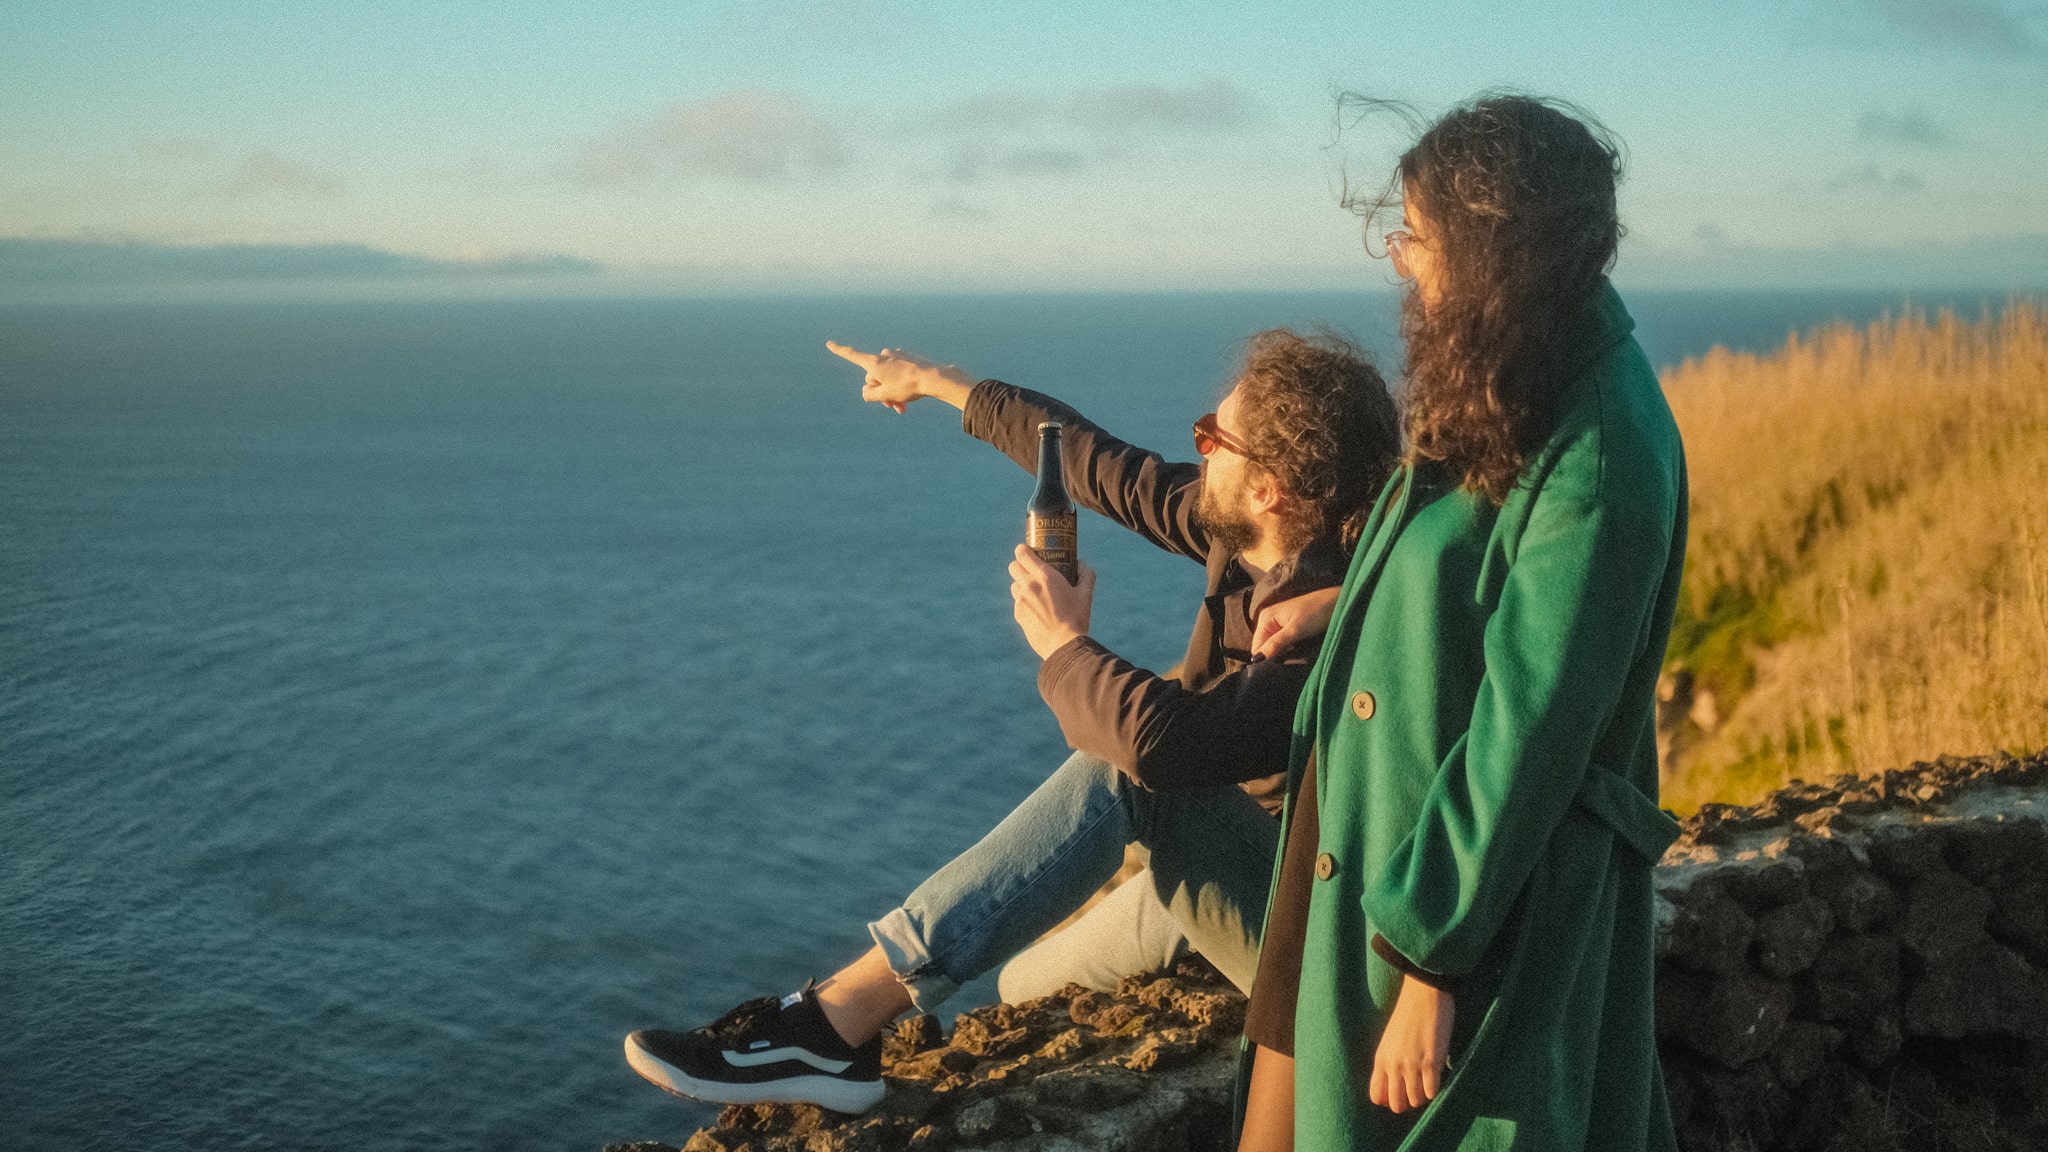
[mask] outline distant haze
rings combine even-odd
[[[1569,99],[1601,118],[1628,148],[1622,281],[1663,288],[2027,289],[2048,284],[2048,12],[2018,0],[1719,1],[1699,6],[1344,2],[949,5],[861,0],[428,7],[381,2],[322,7],[177,1],[145,6],[84,1],[11,13],[0,70],[0,296],[148,287],[171,292],[265,283],[562,291],[682,290],[1361,289],[1389,284],[1341,193],[1379,187],[1406,138],[1393,121],[1338,124],[1336,92],[1409,100],[1427,115],[1490,87],[1509,86]]]

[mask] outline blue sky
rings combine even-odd
[[[1702,0],[1696,3],[907,3],[890,0],[756,0],[725,3],[63,3],[11,4],[0,53],[0,239],[0,282],[61,274],[69,253],[174,265],[185,246],[264,245],[273,266],[303,253],[313,274],[351,264],[698,288],[1370,287],[1388,282],[1336,198],[1341,184],[1379,181],[1402,140],[1390,122],[1335,132],[1334,92],[1348,89],[1412,101],[1427,112],[1496,85],[1572,99],[1604,120],[1629,148],[1622,279],[1661,286],[2036,287],[2048,282],[2048,7],[2031,0]]]

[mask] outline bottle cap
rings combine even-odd
[[[1064,426],[1058,421],[1046,421],[1038,424],[1038,429],[1041,433],[1047,430],[1060,431]]]

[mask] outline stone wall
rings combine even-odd
[[[1658,1032],[1671,1102],[1687,1152],[1727,1149],[2048,1148],[2048,762],[2000,758],[1948,759],[1877,777],[1789,787],[1749,810],[1709,806],[1692,819],[1659,868]]]
[[[1877,777],[1789,787],[1752,808],[1709,806],[1693,817],[1657,871],[1659,1044],[1681,1145],[1688,1152],[1975,1150],[2001,1152],[2048,1149],[2048,756],[1945,759]],[[875,1111],[851,1119],[805,1106],[732,1107],[688,1141],[685,1152],[947,1152],[951,1150],[1157,1152],[1223,1148],[1243,998],[1198,960],[1170,972],[1132,978],[1114,995],[1078,989],[1019,1005],[995,1005],[959,1016],[949,1037],[930,1016],[902,1021],[884,1052],[889,1094]],[[667,1145],[612,1145],[612,1149],[657,1152]]]

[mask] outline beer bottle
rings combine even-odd
[[[1077,514],[1065,487],[1060,422],[1049,421],[1039,424],[1040,444],[1036,486],[1027,508],[1027,544],[1043,562],[1056,569],[1071,583],[1078,583]]]

